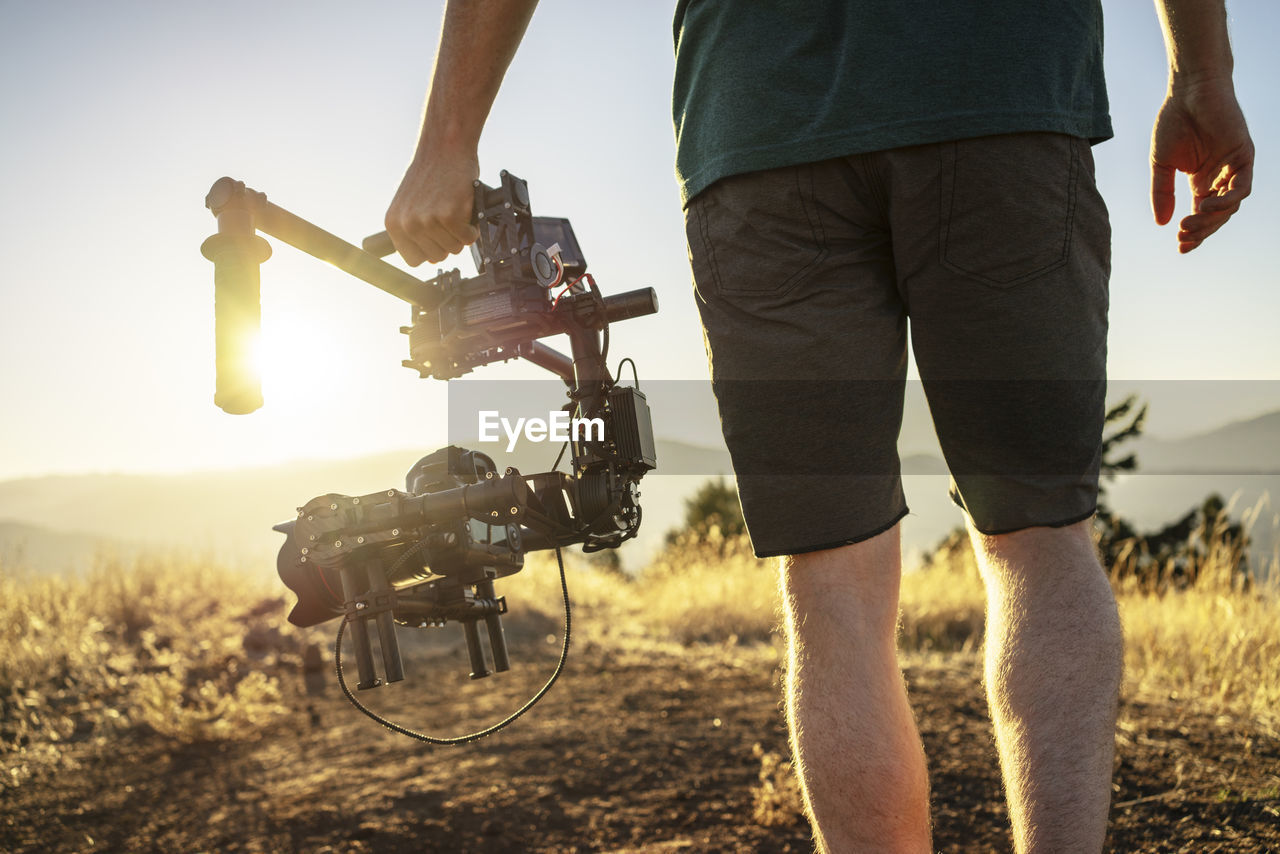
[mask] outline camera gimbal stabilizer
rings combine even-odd
[[[637,534],[641,519],[638,482],[657,462],[647,400],[637,387],[618,386],[607,365],[610,323],[656,312],[657,296],[651,287],[605,298],[591,277],[568,220],[532,217],[526,183],[504,171],[498,188],[475,182],[474,221],[480,236],[472,248],[478,275],[465,280],[455,268],[423,281],[379,259],[394,250],[385,232],[366,239],[362,250],[267,201],[266,196],[226,177],[215,182],[205,201],[218,220],[218,232],[203,243],[201,252],[215,264],[216,404],[231,414],[249,413],[263,404],[260,383],[246,356],[260,325],[260,265],[271,253],[262,231],[412,304],[408,359],[402,363],[425,377],[452,379],[485,364],[522,357],[560,376],[566,385],[570,417],[603,421],[603,435],[570,440],[570,470],[525,475],[510,467],[501,473],[488,455],[451,446],[424,457],[408,471],[405,488],[358,496],[324,494],[299,507],[297,518],[274,527],[287,537],[278,557],[278,574],[299,600],[288,617],[297,626],[311,626],[339,616],[338,675],[343,688],[340,654],[342,631],[350,623],[361,690],[383,684],[375,671],[369,624],[376,628],[386,682],[404,679],[395,624],[423,627],[462,623],[473,680],[490,675],[477,624],[484,622],[495,671],[511,667],[500,620],[507,602],[496,594],[493,581],[521,570],[525,552],[582,544],[584,552],[616,547]],[[571,356],[553,350],[538,339],[567,334]],[[394,729],[432,741],[464,741],[424,737],[379,718],[346,694],[365,713]]]

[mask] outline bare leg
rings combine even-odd
[[[993,537],[970,531],[987,592],[987,629],[985,651],[985,678],[1017,850],[1021,852],[1099,852],[1104,844],[1110,796],[1117,701],[1122,663],[1122,633],[1112,590],[1095,554],[1087,521],[1064,528],[1035,528]]]
[[[901,561],[898,526],[863,543],[783,559],[781,580],[788,648],[786,707],[794,760],[820,851],[826,852],[930,852],[928,785],[924,754],[897,662],[895,641]]]

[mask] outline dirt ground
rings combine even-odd
[[[468,747],[431,747],[384,730],[346,704],[328,669],[306,675],[293,669],[284,677],[293,713],[247,742],[178,746],[139,733],[126,743],[70,745],[60,764],[0,793],[0,850],[12,852],[525,852],[812,851],[809,833],[785,785],[773,791],[771,771],[787,753],[778,697],[778,656],[772,646],[608,649],[577,642],[565,675],[540,706],[502,733]],[[1124,704],[1109,847],[1115,851],[1280,851],[1280,744],[1239,723],[1186,713],[1173,704]],[[936,849],[956,852],[1009,851],[1010,841],[977,662],[971,655],[914,659],[907,672],[931,766]],[[556,644],[512,644],[513,672],[471,683],[458,647],[410,656],[408,681],[361,694],[362,699],[405,724],[437,734],[459,734],[500,719],[539,686],[555,665]]]

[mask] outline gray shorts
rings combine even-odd
[[[1058,134],[1028,132],[909,147],[726,177],[692,199],[686,212],[686,233],[717,403],[753,547],[760,557],[820,550],[864,540],[890,528],[907,513],[897,450],[907,367],[907,333],[952,480],[951,495],[980,531],[996,535],[1034,526],[1062,526],[1086,519],[1095,512],[1104,410],[1110,231],[1087,140]]]

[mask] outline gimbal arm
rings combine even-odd
[[[255,229],[283,241],[305,253],[330,263],[344,271],[398,298],[431,309],[439,298],[432,286],[269,201],[265,195],[228,176],[215,182],[206,198],[206,205],[218,218],[219,234],[225,233],[223,220],[229,220],[230,230],[241,236],[252,234]],[[223,242],[216,235],[205,242],[202,251],[217,265],[222,252]]]
[[[444,283],[455,280],[456,271],[423,281],[379,258],[386,248],[385,232],[367,239],[372,251],[365,251],[269,201],[265,194],[227,176],[215,181],[206,198],[206,206],[217,216],[218,232],[202,243],[201,252],[215,264],[215,308],[217,379],[214,403],[231,414],[247,414],[263,405],[260,381],[249,365],[249,350],[260,329],[260,265],[270,257],[270,245],[256,234],[261,231],[415,306],[417,312],[432,312],[442,301]],[[531,330],[528,339],[514,347],[511,356],[521,356],[573,384],[578,354],[573,359],[535,340],[539,335],[566,332],[573,338],[573,330],[543,323],[544,328]],[[658,299],[652,287],[605,297],[602,317],[592,319],[597,326],[655,313]]]
[[[257,235],[258,230],[273,236],[403,300],[429,306],[438,301],[438,296],[429,285],[268,201],[266,195],[246,187],[244,183],[225,176],[214,183],[206,198],[206,206],[217,216],[218,232],[203,242],[201,253],[215,264],[216,405],[231,414],[248,414],[263,404],[260,379],[253,369],[249,355],[261,325],[260,290],[260,265],[271,256],[269,244]]]

